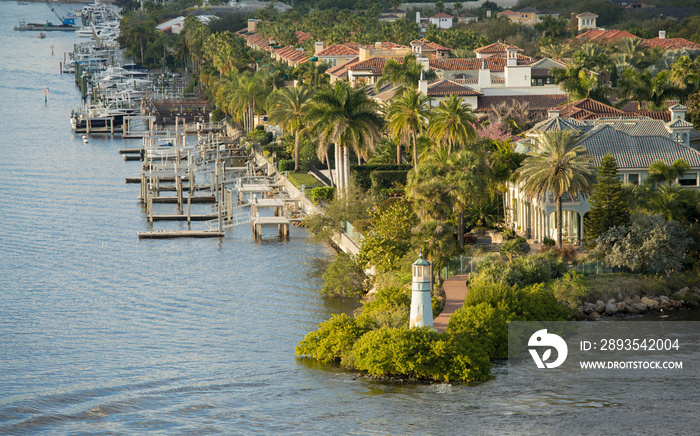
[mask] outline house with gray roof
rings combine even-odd
[[[700,186],[700,152],[690,146],[690,137],[694,130],[691,124],[685,121],[685,106],[677,105],[672,108],[674,116],[672,120],[667,122],[646,117],[606,117],[593,120],[583,120],[559,117],[558,110],[551,110],[549,118],[535,125],[517,145],[516,151],[523,153],[529,152],[538,132],[572,130],[578,132],[581,144],[585,146],[594,166],[599,166],[603,157],[609,153],[617,160],[619,178],[623,183],[640,184],[647,177],[649,167],[653,162],[660,161],[670,166],[680,158],[689,164],[690,170],[678,178],[679,186],[697,190]],[[545,237],[556,239],[555,210],[555,200],[550,192],[545,198],[532,198],[522,193],[522,184],[510,184],[506,196],[507,212],[506,223],[523,236],[541,241]],[[590,208],[587,198],[580,196],[573,198],[565,194],[563,198],[563,234],[566,241],[579,245],[584,237],[583,221]]]

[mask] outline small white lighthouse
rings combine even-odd
[[[431,299],[431,263],[422,258],[422,252],[419,258],[412,266],[412,292],[409,328],[428,326],[433,327],[433,321]]]

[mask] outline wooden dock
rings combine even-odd
[[[219,215],[217,214],[193,215],[176,214],[167,214],[163,215],[152,215],[151,221],[205,221],[214,220],[218,219]]]
[[[207,238],[222,237],[226,234],[222,231],[213,231],[209,230],[205,231],[189,230],[167,231],[160,230],[162,231],[146,231],[138,233],[138,239],[164,239],[187,238]]]

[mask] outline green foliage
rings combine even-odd
[[[586,240],[590,242],[595,240],[603,233],[612,227],[616,226],[629,224],[630,220],[630,215],[622,195],[621,183],[617,176],[617,164],[615,158],[608,154],[604,156],[596,174],[596,179],[589,202],[591,205],[591,209],[584,219]]]
[[[526,253],[523,247],[523,243],[520,238],[516,239],[508,240],[503,243],[500,248],[500,254],[507,257],[510,261],[514,257],[516,257]]]
[[[558,301],[566,304],[571,308],[575,308],[583,302],[584,298],[589,295],[589,288],[584,278],[579,274],[574,271],[570,271],[563,276],[552,283],[551,288],[554,295]]]
[[[312,175],[307,173],[289,173],[288,178],[297,188],[301,189],[302,185],[308,188],[319,186],[321,185],[321,182]]]
[[[554,239],[548,237],[544,237],[542,241],[542,243],[545,247],[549,247],[550,248],[555,246],[556,242]]]
[[[212,121],[215,122],[219,122],[225,119],[225,113],[219,108],[215,108],[212,112]]]
[[[293,159],[281,159],[278,164],[278,168],[280,172],[291,171],[295,170],[294,169],[295,163]]]
[[[458,333],[474,335],[483,339],[485,348],[492,358],[506,358],[508,341],[507,322],[512,321],[540,321],[547,320],[552,321],[563,320],[567,318],[568,312],[558,304],[552,292],[541,283],[524,288],[502,282],[494,282],[479,276],[470,282],[470,285],[463,308],[459,309],[450,319],[447,331],[451,333]]]
[[[475,277],[489,281],[522,286],[538,283],[543,283],[555,278],[560,277],[567,269],[566,265],[556,252],[552,251],[516,258],[511,261],[504,262],[500,256],[493,254],[482,257],[477,265],[478,275]]]
[[[364,265],[374,265],[379,273],[395,269],[398,263],[411,248],[411,230],[417,222],[417,218],[413,212],[409,202],[402,200],[397,200],[381,206],[370,212],[370,224],[364,235],[358,259]]]
[[[407,326],[409,322],[411,300],[409,293],[403,288],[394,286],[390,287],[381,288],[376,292],[372,294],[372,299],[365,302],[357,318],[364,324],[372,325],[374,328],[387,327],[395,328]]]
[[[327,296],[342,297],[358,297],[362,295],[363,291],[363,284],[366,277],[363,270],[352,257],[343,252],[339,252],[323,274],[322,278],[324,282],[321,291],[321,293]]]
[[[372,187],[372,183],[371,174],[375,171],[409,171],[413,166],[404,164],[400,165],[390,164],[383,164],[369,165],[365,165],[355,166],[351,167],[351,174],[353,174],[355,182],[359,188],[365,191],[369,191]]]
[[[658,273],[663,272],[667,274],[681,270],[687,249],[692,241],[688,236],[688,232],[676,221],[666,221],[661,215],[637,216],[629,226],[623,226],[613,227],[597,239],[594,252],[598,257],[603,259],[607,265],[615,267],[623,267],[633,271],[640,271],[644,273]]]
[[[491,365],[487,355],[473,338],[461,335],[440,334],[428,327],[410,329],[404,328],[384,328],[366,333],[357,342],[354,350],[356,367],[375,376],[398,375],[440,381],[475,381],[488,379]]]
[[[351,184],[342,197],[337,197],[325,205],[323,213],[315,214],[310,216],[304,221],[308,228],[318,240],[327,240],[340,232],[344,229],[344,222],[349,222],[361,231],[358,227],[369,218],[368,210],[372,205],[372,200],[361,190]],[[297,187],[301,187],[297,178],[301,173],[290,173],[289,178]],[[318,187],[319,182],[309,174],[303,174],[305,177],[313,179]]]
[[[277,155],[280,159],[280,152],[287,156],[287,152],[282,147],[275,145],[271,146],[267,145],[272,141],[274,136],[272,132],[267,132],[263,130],[256,129],[248,132],[247,137],[256,141],[263,146],[263,150],[272,153],[273,151],[278,153]]]
[[[335,191],[335,187],[316,187],[311,190],[311,200],[314,204],[318,204],[321,201],[328,201],[333,199]]]
[[[388,190],[397,189],[402,192],[406,182],[408,170],[401,171],[373,171],[370,176],[372,183],[372,187],[371,191],[373,196],[378,196],[382,193]]]
[[[363,326],[358,324],[355,319],[349,317],[345,314],[336,315],[320,324],[318,330],[308,333],[302,341],[297,346],[295,352],[296,356],[302,356],[311,358],[328,363],[337,363],[346,364],[351,357],[354,344],[361,336],[369,330],[369,326]]]
[[[688,108],[686,115],[686,121],[687,121],[693,124],[696,130],[700,130],[700,92],[697,92],[689,97],[686,103]]]

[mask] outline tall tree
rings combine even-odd
[[[438,107],[433,109],[428,128],[428,136],[440,146],[447,150],[448,155],[456,148],[464,148],[467,142],[476,138],[476,132],[474,126],[476,122],[476,117],[471,107],[466,103],[457,95],[452,95],[445,100],[441,101]]]
[[[544,199],[547,194],[552,192],[556,206],[558,243],[561,248],[563,243],[562,208],[562,194],[567,193],[571,196],[589,193],[594,179],[593,170],[586,148],[580,144],[576,131],[548,131],[539,133],[534,143],[535,151],[529,152],[520,169],[519,176],[522,183],[524,193],[528,196]]]
[[[276,91],[271,95],[268,107],[268,121],[277,124],[284,130],[289,129],[293,134],[295,138],[295,150],[294,154],[295,164],[295,171],[299,171],[300,163],[300,144],[302,135],[302,131],[306,125],[306,112],[310,104],[314,92],[308,87],[302,85],[295,87],[286,87]]]
[[[417,138],[426,128],[429,111],[429,101],[427,96],[412,89],[405,89],[399,97],[393,99],[388,109],[387,114],[388,128],[394,138],[399,140],[401,144],[407,147],[413,146],[413,156],[414,168],[418,162],[418,155]],[[397,149],[397,154],[396,163],[401,165],[401,145]]]
[[[430,79],[436,76],[432,70],[424,71],[422,65],[418,62],[416,56],[412,53],[408,53],[401,61],[393,59],[388,60],[385,66],[381,77],[375,86],[375,91],[390,83],[399,86],[399,92],[406,88],[416,89],[422,73],[425,74],[426,79]]]
[[[584,221],[585,229],[585,239],[589,242],[594,241],[611,227],[630,224],[630,214],[623,196],[621,183],[617,176],[617,164],[615,158],[608,154],[604,156],[596,173],[596,181],[592,188],[592,193],[589,201],[591,208]]]
[[[378,113],[379,107],[377,103],[369,98],[367,94],[361,90],[352,88],[347,82],[337,82],[333,87],[323,88],[315,94],[307,115],[313,130],[318,134],[319,142],[319,159],[325,153],[327,158],[327,146],[332,143],[336,145],[336,167],[339,190],[341,194],[346,188],[349,182],[349,148],[354,148],[359,156],[362,152],[361,147],[373,149],[375,144],[381,138],[380,132],[383,125],[383,119]]]
[[[632,101],[636,101],[638,105],[638,109],[641,110],[644,102],[649,102],[651,110],[660,110],[664,109],[666,100],[676,98],[680,98],[683,94],[681,88],[673,82],[670,71],[663,71],[655,75],[647,71],[640,71],[630,68],[626,68],[623,72],[621,80],[619,82],[619,95],[620,99],[619,104],[623,105]]]

